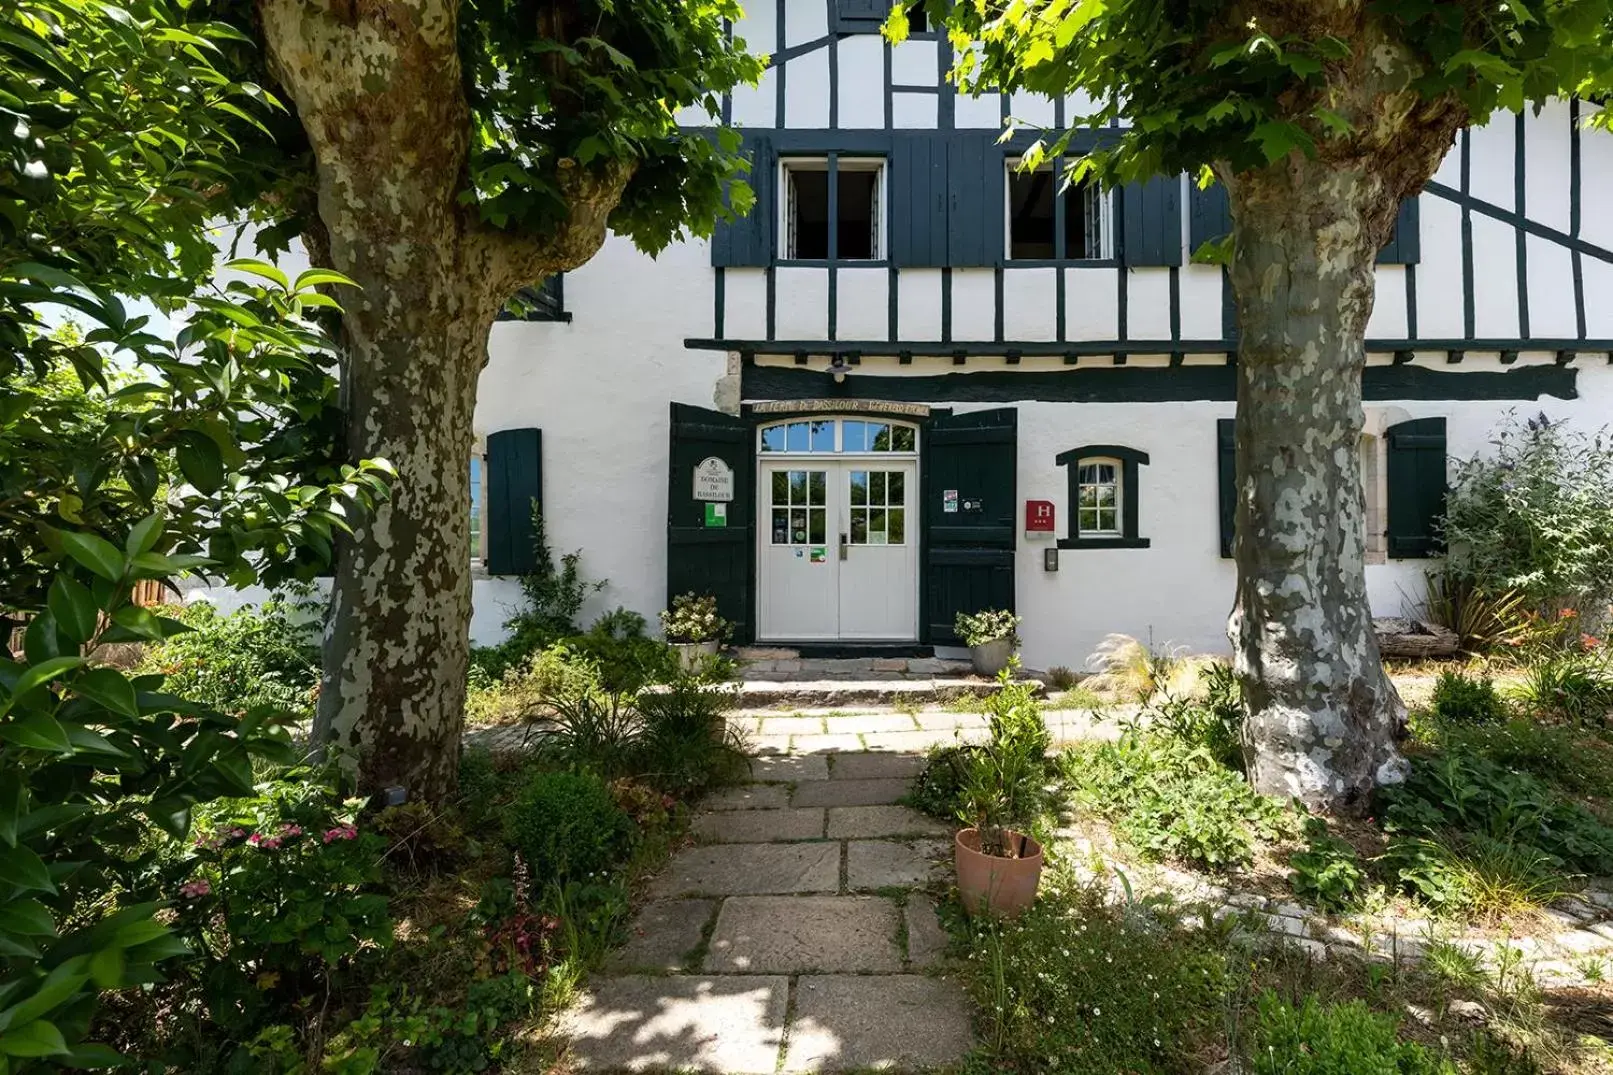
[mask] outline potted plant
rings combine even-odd
[[[679,595],[673,599],[671,608],[660,613],[661,624],[667,641],[677,652],[680,664],[684,671],[694,671],[705,661],[717,653],[721,644],[731,631],[731,624],[719,615],[715,597],[709,594],[699,595],[691,592]]]
[[[996,676],[1008,665],[1018,646],[1017,627],[1021,619],[1008,610],[988,609],[973,614],[959,613],[955,621],[955,631],[969,648],[974,670],[981,675]]]
[[[991,736],[987,742],[971,749],[960,797],[959,819],[969,826],[956,834],[954,855],[959,895],[967,912],[1015,916],[1034,902],[1044,860],[1041,844],[1024,831],[1040,817],[1045,803],[1047,771],[1046,753],[1051,741],[1032,684],[1013,682],[1012,663],[998,674],[999,689],[987,702]]]

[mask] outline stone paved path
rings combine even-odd
[[[897,803],[923,761],[917,753],[829,753],[758,756],[752,769],[756,782],[708,797],[693,827],[698,844],[677,854],[652,885],[651,899],[632,926],[631,938],[562,1026],[572,1040],[572,1060],[579,1071],[698,1071],[732,1075],[879,1070],[914,1073],[959,1062],[973,1045],[970,1010],[961,986],[945,974],[942,955],[948,941],[923,887],[950,871],[949,829]]]

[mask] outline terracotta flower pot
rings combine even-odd
[[[1034,902],[1043,863],[1043,849],[1033,838],[1012,832],[1006,834],[1011,845],[1022,848],[1020,858],[1010,858],[988,855],[981,851],[980,835],[977,829],[969,828],[959,832],[955,838],[955,865],[960,896],[967,912],[972,916],[978,914],[983,906],[991,914],[1014,918]]]
[[[1014,639],[1010,635],[970,647],[970,656],[974,671],[982,676],[995,677],[1008,663],[1014,652]]]

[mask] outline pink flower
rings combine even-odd
[[[270,850],[279,848],[282,842],[282,838],[277,836],[266,837],[261,834],[255,833],[248,838],[248,843],[260,848]]]
[[[345,825],[327,830],[323,835],[323,843],[328,844],[336,840],[350,840],[356,838],[357,834],[356,826]]]
[[[280,826],[279,833],[282,838],[288,838],[302,835],[303,831],[300,826],[292,823],[287,823]]]
[[[208,895],[211,890],[209,881],[202,879],[196,879],[181,885],[179,891],[181,896],[189,899],[193,899]]]

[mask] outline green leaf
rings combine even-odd
[[[270,280],[283,289],[290,288],[290,282],[285,272],[272,264],[258,259],[246,258],[238,258],[227,263],[224,268]]]
[[[0,848],[0,877],[20,891],[34,890],[55,893],[57,888],[51,880],[49,871],[37,853],[25,845],[20,844],[10,848]]]
[[[135,636],[156,641],[162,640],[164,633],[158,617],[147,609],[138,606],[126,605],[116,610],[112,615],[112,619],[115,624]]]
[[[136,717],[140,714],[134,688],[119,670],[109,667],[98,667],[87,672],[72,682],[71,688],[74,692],[123,716]]]
[[[125,1058],[112,1048],[98,1043],[81,1043],[65,1055],[53,1058],[56,1064],[72,1069],[92,1069],[124,1066]]]
[[[99,608],[89,589],[68,575],[58,574],[51,584],[47,599],[47,605],[59,628],[73,643],[81,645],[92,638],[99,623]]]
[[[335,284],[357,287],[359,286],[355,281],[341,273],[333,270],[320,268],[312,268],[299,274],[291,288],[294,293],[299,293],[316,286]]]
[[[181,430],[176,435],[177,443],[176,458],[181,471],[187,481],[203,494],[215,493],[224,482],[224,465],[222,453],[217,443],[205,434],[192,430]]]
[[[25,748],[66,754],[72,752],[72,744],[61,724],[47,712],[32,712],[19,718],[9,719],[0,724],[0,739]]]
[[[188,803],[175,799],[154,801],[144,806],[142,810],[159,828],[176,839],[181,839],[187,834],[190,825],[191,807]]]
[[[125,553],[132,559],[140,554],[150,552],[161,538],[163,533],[161,517],[154,513],[141,520],[131,530],[125,543]]]
[[[19,772],[0,772],[0,842],[7,846],[16,845],[20,819],[26,810],[27,792]]]
[[[31,937],[54,937],[58,936],[53,917],[48,909],[35,898],[21,898],[0,903],[0,932]]]
[[[59,1029],[53,1024],[44,1020],[36,1020],[21,1026],[7,1030],[0,1037],[0,1054],[21,1057],[39,1057],[66,1055],[70,1051]]]
[[[72,558],[99,576],[110,581],[118,581],[122,576],[126,565],[124,557],[114,545],[97,535],[78,531],[67,531],[60,534],[64,548]]]
[[[85,658],[74,656],[57,656],[29,666],[20,676],[12,692],[12,702],[22,698],[31,691],[55,679],[67,671],[80,667],[86,663]],[[0,707],[0,714],[11,708],[9,702],[6,706]]]

